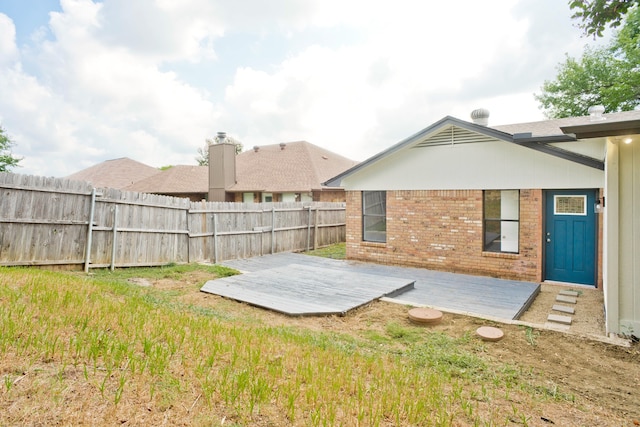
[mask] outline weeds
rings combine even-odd
[[[526,328],[525,326],[525,336],[527,341],[532,347],[536,347],[537,345],[537,339],[539,335],[539,332],[538,332],[531,327],[527,326]]]
[[[240,318],[236,313],[191,307],[156,289],[128,285],[129,277],[166,277],[200,269],[212,274],[233,274],[230,270],[209,266],[171,266],[163,268],[97,272],[91,279],[74,273],[58,273],[24,269],[0,269],[0,348],[5,361],[39,367],[38,384],[22,387],[31,377],[17,385],[10,374],[3,374],[3,393],[41,403],[41,411],[67,404],[76,405],[75,410],[93,408],[119,413],[126,402],[144,402],[149,412],[169,414],[172,408],[185,408],[201,417],[216,414],[230,425],[250,425],[269,420],[271,424],[342,425],[356,422],[362,425],[496,425],[505,415],[486,410],[492,398],[505,388],[517,393],[522,380],[516,370],[493,364],[466,349],[473,346],[469,336],[456,338],[411,325],[388,323],[382,332],[358,336],[314,331],[295,327],[271,326]],[[71,394],[75,386],[87,396]],[[0,423],[12,424],[0,415]]]

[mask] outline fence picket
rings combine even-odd
[[[345,241],[345,203],[312,202],[255,204],[220,202],[191,202],[187,199],[151,194],[127,192],[109,188],[95,189],[87,182],[5,173],[0,173],[0,265],[51,265],[74,268],[82,264],[85,270],[100,267],[145,266],[204,261],[221,261],[284,251],[300,251],[310,248],[312,239],[314,248]]]

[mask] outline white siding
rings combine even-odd
[[[608,143],[605,219],[604,240],[605,238],[604,279],[605,301],[607,317],[607,332],[640,335],[640,148],[637,138],[632,145]]]
[[[620,333],[631,333],[640,337],[640,148],[637,140],[632,144],[619,144],[619,171],[620,175],[619,184],[619,281],[619,303]]]
[[[416,190],[483,189],[522,189],[531,188],[552,189],[575,188],[602,188],[604,184],[604,172],[600,170],[507,142],[496,139],[460,144],[436,145],[408,148],[392,154],[345,178],[341,184],[348,190]]]
[[[294,193],[283,193],[282,196],[282,202],[295,202],[296,200],[296,194]]]

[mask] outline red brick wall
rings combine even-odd
[[[313,201],[324,202],[345,202],[345,191],[342,189],[337,189],[335,190],[325,190],[319,191],[317,190],[313,192]]]
[[[426,190],[422,191],[387,191],[387,243],[362,242],[362,197],[359,191],[347,191],[347,232],[346,241],[348,259],[427,268],[431,269],[530,281],[540,281],[542,277],[542,190],[520,190],[520,225],[519,254],[504,254],[483,251],[483,192],[479,190],[456,190],[444,191]]]

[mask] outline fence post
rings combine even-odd
[[[96,187],[92,188],[90,209],[88,225],[87,238],[86,248],[85,263],[84,269],[85,273],[88,273],[89,269],[92,241],[93,224],[94,220],[94,215],[96,195]]]
[[[316,207],[315,215],[314,230],[314,240],[313,249],[316,250],[318,245],[318,224],[319,222],[318,217],[320,210],[320,209]]]
[[[271,254],[275,253],[274,252],[275,242],[275,206],[272,206],[271,225]]]
[[[214,249],[214,264],[217,264],[218,252],[217,230],[217,215],[215,212],[213,215],[213,229]]]
[[[309,206],[308,209],[308,219],[307,238],[307,246],[306,250],[309,251],[310,249],[310,235],[311,231],[312,213],[312,206]]]
[[[190,251],[191,241],[191,233],[192,235],[190,220],[190,211],[191,207],[189,203],[189,207],[185,210],[186,219],[185,217],[186,228],[188,232],[186,239],[187,239],[187,262],[191,264],[191,255]]]
[[[116,251],[117,239],[117,229],[118,209],[118,205],[115,205],[114,210],[113,221],[113,225],[112,248],[111,261],[110,270],[114,272],[115,264]]]

